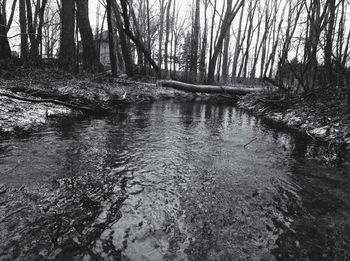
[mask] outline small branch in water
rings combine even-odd
[[[12,212],[11,212],[1,220],[0,219],[0,223],[4,222],[4,221],[13,215],[22,211],[23,210],[27,208],[27,206],[23,206],[25,207],[22,207]]]
[[[256,140],[257,140],[257,137],[256,137],[249,142],[243,146],[245,148],[249,145]]]
[[[8,188],[4,185],[0,187],[0,195],[6,193]]]

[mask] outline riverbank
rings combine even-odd
[[[142,103],[171,99],[182,101],[194,101],[199,100],[203,101],[226,102],[233,104],[238,100],[219,95],[196,94],[159,86],[150,79],[140,79],[144,82],[137,81],[123,77],[117,78],[112,77],[107,74],[91,75],[73,75],[57,69],[51,68],[47,69],[19,69],[14,72],[4,74],[0,82],[0,92],[12,96],[17,96],[35,100],[49,99],[73,105],[73,108],[50,102],[40,103],[15,99],[0,95],[0,133],[4,136],[20,133],[34,131],[41,126],[56,119],[80,116],[83,112],[97,114],[114,113],[129,104]],[[264,93],[250,94],[240,97],[237,106],[262,118],[270,124],[284,127],[304,134],[311,140],[311,144],[318,143],[317,149],[310,148],[305,155],[328,164],[350,164],[350,116],[346,103],[346,87],[333,89],[322,89],[306,96],[297,96],[288,99],[280,95]],[[85,111],[74,108],[76,107],[85,108]],[[320,142],[324,146],[319,146]]]
[[[307,95],[299,95],[288,99],[282,96],[274,95],[266,93],[243,95],[237,104],[238,107],[250,112],[266,121],[266,122],[304,134],[314,143],[322,144],[323,149],[319,149],[315,150],[311,148],[307,151],[306,156],[317,160],[327,164],[343,164],[350,165],[350,113],[346,102],[347,92],[346,87],[337,87],[333,89],[321,89]]]
[[[114,78],[105,74],[95,75],[80,75],[76,76],[57,69],[48,68],[50,69],[19,69],[14,72],[9,72],[3,75],[4,78],[0,78],[0,93],[8,96],[0,95],[0,132],[4,135],[10,135],[13,133],[29,132],[44,124],[57,118],[75,116],[83,113],[100,114],[111,113],[117,110],[124,105],[159,100],[172,99],[189,100],[194,99],[195,95],[181,91],[173,90],[157,86],[155,83],[143,83],[135,81],[131,79],[119,78]],[[53,103],[56,101],[66,103],[72,107]],[[19,100],[9,96],[20,97],[34,101],[23,100]],[[44,99],[54,100],[52,102],[37,102]]]

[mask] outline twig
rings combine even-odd
[[[18,213],[24,209],[28,207],[26,206],[24,206],[20,208],[12,212],[11,212],[1,220],[0,219],[0,223],[4,222],[6,219],[17,213]]]
[[[254,138],[249,142],[243,146],[245,148],[250,144],[256,140],[257,140],[257,137]]]
[[[6,193],[8,189],[8,187],[4,186],[2,186],[0,191],[0,195]],[[3,187],[4,187],[4,188],[3,189]]]

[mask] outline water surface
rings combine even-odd
[[[28,137],[4,140],[0,144],[0,182],[12,187],[24,186],[29,190],[50,190],[63,186],[65,191],[71,191],[75,198],[78,193],[89,199],[89,204],[67,203],[78,209],[92,211],[88,221],[78,222],[74,212],[64,214],[60,224],[67,223],[71,230],[63,230],[55,244],[45,248],[45,244],[31,252],[33,259],[36,254],[59,260],[60,258],[94,260],[287,260],[349,260],[350,227],[348,219],[350,212],[350,177],[347,169],[325,167],[305,157],[310,147],[308,141],[297,135],[274,129],[233,107],[201,103],[181,103],[168,101],[129,107],[114,117],[84,119],[73,122],[69,121],[54,125]],[[54,220],[43,214],[40,218],[49,228]],[[31,234],[35,237],[47,230],[43,231]],[[87,236],[92,229],[94,236]]]

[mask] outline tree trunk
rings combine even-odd
[[[214,45],[213,39],[214,37],[215,18],[216,13],[217,1],[218,0],[214,0],[214,8],[212,16],[211,25],[210,43],[209,54],[210,59],[212,56]]]
[[[166,28],[165,43],[164,54],[165,74],[167,78],[169,77],[168,66],[168,46],[170,30],[170,22],[171,18],[170,16],[171,0],[169,0],[167,7],[166,16]]]
[[[333,67],[332,63],[333,47],[333,36],[335,20],[335,11],[336,7],[335,4],[335,0],[328,0],[329,4],[329,17],[328,26],[326,34],[325,58],[326,75],[328,83],[332,83],[333,79]]]
[[[148,50],[152,51],[151,50],[151,28],[150,13],[149,0],[146,0],[147,17],[147,46]],[[151,71],[151,66],[149,63],[148,69],[148,73],[152,72]]]
[[[165,0],[159,0],[160,8],[160,17],[159,26],[159,30],[158,55],[158,67],[161,68],[162,64],[162,52],[163,40],[164,22],[164,15],[166,7],[166,5]]]
[[[65,70],[69,71],[73,71],[75,66],[75,45],[74,38],[75,18],[75,14],[74,1],[70,0],[61,0],[62,5],[61,20],[61,30],[60,43],[59,62],[60,66]]]
[[[97,59],[97,55],[96,48],[94,41],[89,19],[88,0],[75,0],[77,8],[77,22],[81,39],[83,50],[83,68],[89,71],[95,72],[99,71]]]
[[[21,30],[21,58],[22,62],[26,63],[28,60],[28,38],[27,25],[26,6],[24,1],[22,0],[23,1],[19,1],[19,22]]]
[[[193,28],[193,30],[191,38],[191,45],[190,66],[190,81],[192,82],[196,82],[197,76],[198,53],[198,43],[200,28],[199,22],[200,18],[200,4],[199,0],[196,0],[195,13]]]
[[[107,0],[106,5],[107,21],[108,29],[109,49],[109,54],[111,67],[112,75],[115,76],[117,75],[117,69],[116,58],[114,40],[114,31],[112,21],[112,13],[111,0]]]
[[[6,17],[6,2],[4,2],[4,3],[0,5],[0,59],[7,59],[11,57],[11,51],[7,35],[8,29],[8,25]]]
[[[225,36],[233,20],[240,9],[243,6],[244,0],[239,1],[241,2],[237,2],[233,10],[227,10],[223,21],[217,43],[214,49],[214,52],[209,62],[208,78],[208,82],[210,83],[214,83],[214,77],[217,60],[218,56],[221,52],[224,39]]]
[[[38,64],[41,57],[40,58],[40,53],[39,48],[41,44],[42,36],[42,29],[44,21],[44,13],[47,2],[47,0],[43,0],[42,2],[39,0],[36,2],[34,16],[33,15],[32,9],[32,5],[30,0],[26,0],[26,6],[27,16],[28,28],[30,43],[30,48],[29,57],[30,63],[34,64],[34,65]]]
[[[125,66],[126,74],[131,78],[134,74],[133,63],[131,55],[131,50],[130,45],[126,37],[126,35],[123,29],[123,25],[121,17],[121,12],[119,7],[116,1],[112,0],[112,5],[116,19],[116,23],[119,35],[119,38],[121,47],[121,51],[122,53]]]
[[[207,9],[210,1],[206,0],[204,4],[205,4],[204,15],[204,23],[203,36],[201,53],[200,60],[199,68],[200,76],[200,81],[204,81],[205,77],[206,69],[206,61],[207,43],[207,32],[208,28],[207,23]]]
[[[231,82],[233,83],[236,76],[238,59],[239,57],[241,41],[241,33],[242,25],[244,10],[244,6],[242,6],[240,18],[239,23],[238,31],[236,41],[235,50],[232,65],[232,77]]]
[[[121,2],[122,8],[122,14],[124,22],[124,28],[123,30],[125,33],[134,43],[140,50],[144,55],[146,58],[150,63],[154,69],[156,73],[158,78],[162,77],[161,76],[161,71],[160,69],[152,58],[149,50],[147,50],[145,46],[141,40],[134,36],[130,29],[130,22],[128,14],[127,6],[128,6],[126,1],[122,0]],[[130,8],[133,6],[129,6]]]
[[[0,59],[6,59],[11,57],[11,51],[7,36],[6,28],[3,22],[0,22]],[[0,12],[0,18],[2,21],[2,15]]]
[[[195,92],[204,93],[210,93],[234,95],[244,95],[250,93],[263,91],[263,88],[259,88],[237,87],[220,86],[208,85],[197,85],[180,82],[176,81],[164,80],[158,82],[164,87],[168,87],[183,91],[192,92],[197,93]]]
[[[253,6],[253,4],[251,1],[249,8],[249,15],[248,13],[249,20],[249,24],[248,33],[246,41],[246,46],[244,62],[243,73],[243,77],[246,78],[247,78],[247,72],[248,70],[247,65],[248,67],[249,53],[250,45],[252,40],[253,34],[253,29],[254,17],[257,7],[257,5],[258,1],[257,0]]]
[[[229,49],[230,35],[231,37],[230,27],[229,27],[226,33],[226,35],[224,41],[224,47],[222,59],[222,81],[225,83],[227,83],[228,79],[228,63]],[[227,1],[227,9],[230,10],[232,9],[232,1]]]

